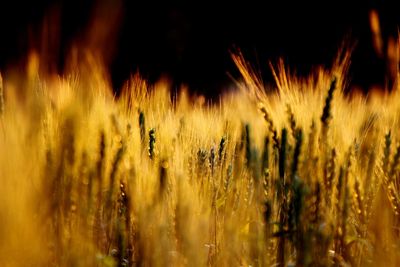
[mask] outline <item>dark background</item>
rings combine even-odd
[[[191,90],[212,96],[219,93],[231,83],[230,75],[238,78],[238,73],[228,53],[235,48],[240,48],[248,59],[261,71],[266,82],[272,82],[268,61],[274,62],[280,57],[300,75],[306,75],[312,67],[319,64],[330,65],[342,42],[346,37],[357,43],[354,53],[350,73],[352,83],[366,88],[374,84],[383,84],[384,74],[384,62],[377,58],[372,47],[368,13],[371,8],[377,9],[380,15],[384,37],[397,34],[397,26],[400,21],[400,12],[392,1],[284,1],[243,1],[239,3],[231,3],[199,1],[172,1],[162,4],[150,1],[140,2],[124,0],[121,7],[119,29],[109,42],[114,51],[107,62],[116,92],[130,74],[139,70],[142,75],[151,81],[155,81],[163,75],[170,77],[176,88],[181,84],[187,84]],[[4,69],[11,65],[18,65],[29,49],[35,42],[31,42],[39,32],[44,17],[55,7],[58,12],[58,26],[59,30],[55,60],[56,70],[61,74],[65,65],[65,56],[75,40],[83,36],[90,24],[94,7],[107,2],[107,8],[113,9],[113,2],[105,0],[101,1],[87,0],[27,1],[16,0],[3,2],[0,8],[0,69]]]

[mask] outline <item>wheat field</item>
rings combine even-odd
[[[306,79],[300,79],[286,71],[283,62],[272,66],[276,81],[276,86],[265,86],[241,54],[237,53],[233,58],[244,78],[215,102],[206,101],[202,96],[192,96],[183,88],[178,95],[171,95],[168,83],[162,81],[152,86],[135,74],[127,83],[120,97],[114,97],[106,75],[99,65],[87,64],[63,77],[40,74],[36,60],[31,59],[26,75],[3,78],[0,97],[1,126],[0,135],[0,266],[381,266],[400,266],[400,135],[400,112],[399,89],[391,93],[345,94],[350,54],[345,52],[329,69],[318,68]]]

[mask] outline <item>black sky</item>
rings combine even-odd
[[[291,68],[297,70],[300,75],[306,75],[312,66],[331,63],[341,43],[346,36],[357,42],[351,73],[353,83],[366,87],[373,83],[381,83],[383,78],[383,64],[373,53],[368,18],[368,13],[371,8],[376,8],[381,16],[384,35],[392,35],[397,33],[397,26],[400,21],[400,13],[393,1],[347,1],[343,0],[329,1],[248,1],[226,3],[214,1],[172,1],[165,3],[123,0],[120,29],[114,39],[115,50],[107,66],[111,72],[114,86],[118,89],[129,74],[138,70],[151,81],[155,81],[163,74],[170,76],[177,86],[182,83],[187,84],[194,90],[212,95],[217,93],[231,81],[227,73],[237,76],[238,74],[229,56],[229,51],[236,47],[240,48],[244,53],[262,72],[266,81],[271,81],[267,61],[276,61],[281,56]],[[24,56],[30,45],[30,35],[39,26],[45,14],[56,5],[60,11],[60,23],[59,48],[57,58],[58,71],[62,73],[65,53],[76,38],[87,28],[91,12],[99,1],[89,0],[26,1],[16,0],[6,2],[0,6],[0,32],[2,41],[0,43],[0,68],[4,69],[11,64],[16,64]]]

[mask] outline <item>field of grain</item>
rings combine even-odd
[[[287,72],[282,62],[273,66],[277,86],[265,86],[239,52],[233,58],[244,78],[217,101],[211,102],[182,90],[178,95],[171,95],[167,82],[149,85],[137,75],[128,81],[120,97],[114,97],[104,72],[95,64],[87,64],[63,77],[41,75],[33,58],[26,73],[18,77],[3,77],[0,100],[0,266],[400,266],[400,260],[400,100],[399,89],[390,94],[345,94],[349,54],[345,53],[328,69],[318,68],[306,79],[299,79]]]

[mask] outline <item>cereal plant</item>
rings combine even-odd
[[[244,78],[235,89],[221,96],[219,104],[209,103],[182,90],[178,97],[172,99],[166,81],[151,85],[135,75],[127,83],[120,97],[113,97],[111,87],[97,65],[89,65],[79,71],[57,78],[30,70],[22,83],[4,75],[0,88],[0,262],[1,266],[379,266],[400,266],[400,109],[399,92],[345,95],[349,54],[345,53],[329,69],[319,68],[307,79],[300,79],[287,72],[282,62],[272,68],[276,81],[276,86],[265,86],[241,54],[237,53],[232,56]]]

